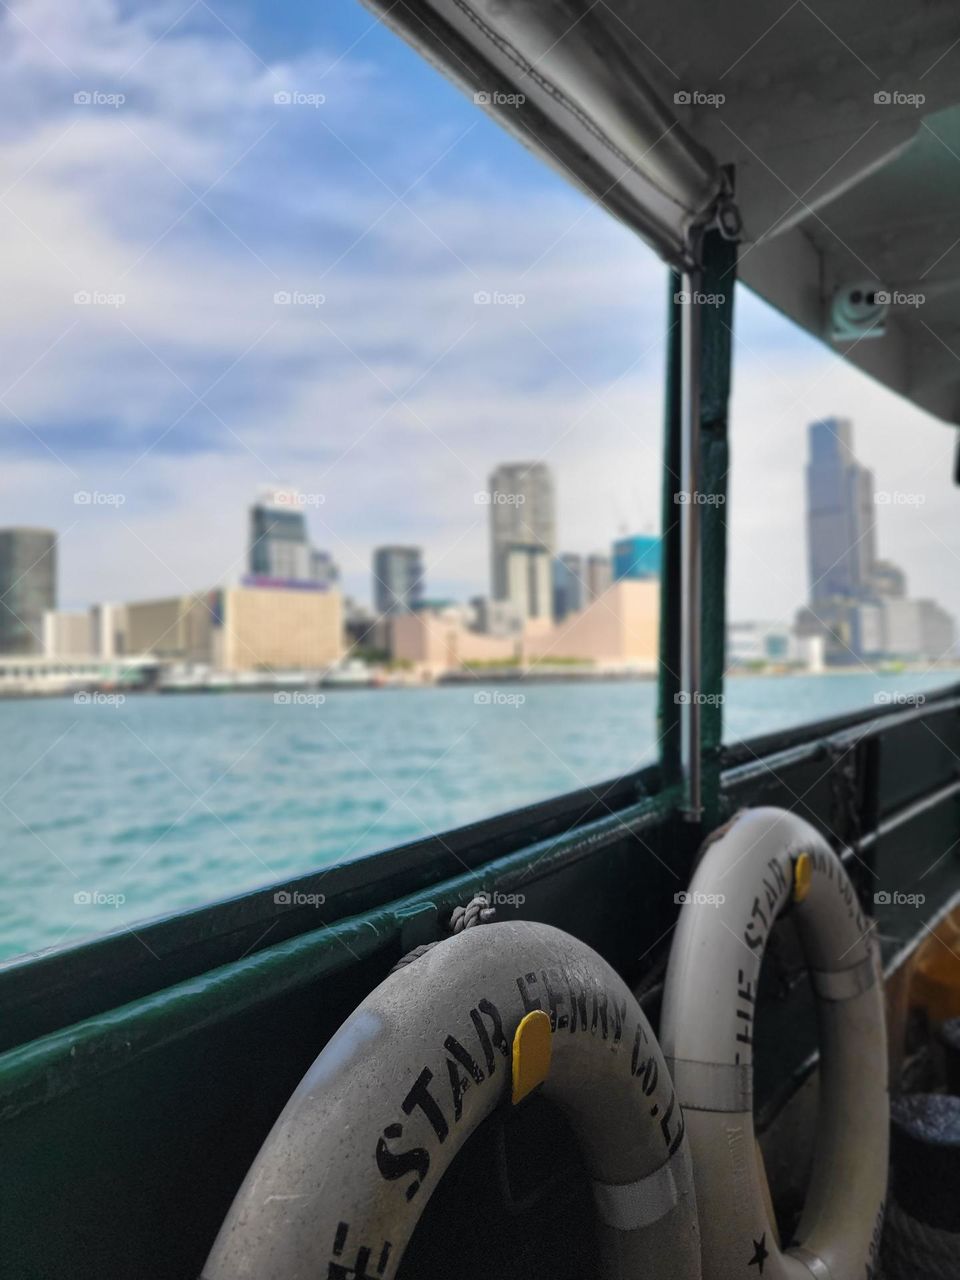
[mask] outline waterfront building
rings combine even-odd
[[[491,569],[491,595],[494,600],[514,599],[510,593],[511,571],[509,563],[512,549],[526,547],[545,551],[551,560],[556,548],[556,508],[553,476],[544,462],[521,462],[500,465],[491,473],[487,498],[490,508]]]
[[[585,582],[586,586],[586,602],[596,601],[610,586],[613,580],[611,557],[597,553],[588,556],[586,562]]]
[[[659,617],[659,584],[655,581],[626,580],[612,585],[607,596],[552,626],[528,621],[520,633],[495,635],[469,630],[456,615],[423,612],[399,615],[392,620],[392,658],[411,664],[423,676],[438,677],[476,664],[537,665],[548,667],[552,663],[579,664],[602,671],[653,674],[657,664]]]
[[[321,671],[337,661],[343,654],[343,623],[340,593],[325,590],[241,585],[126,605],[125,651],[227,672]]]
[[[625,580],[608,585],[602,599],[598,596],[577,613],[570,615],[547,632],[528,632],[525,643],[525,656],[528,661],[548,665],[551,661],[569,663],[579,661],[601,669],[653,673],[657,668],[660,590],[658,581]]]
[[[932,600],[887,599],[882,603],[884,652],[886,656],[908,660],[934,661],[952,656],[956,637],[954,622],[951,616]]]
[[[786,623],[762,621],[740,621],[728,623],[726,635],[726,660],[729,667],[743,667],[787,664],[798,660],[798,639],[792,628]]]
[[[886,638],[885,611],[883,603],[879,601],[867,601],[854,606],[851,611],[851,646],[860,657],[869,661],[884,658],[886,651]]]
[[[112,603],[101,603],[90,607],[89,611],[92,653],[109,660],[127,653],[126,641],[127,621],[126,606]]]
[[[123,645],[126,654],[148,654],[159,659],[206,665],[213,664],[213,631],[218,621],[216,592],[204,591],[144,601],[131,602],[125,606]]]
[[[341,595],[334,591],[239,587],[215,591],[212,607],[212,665],[222,672],[242,672],[323,671],[338,662],[343,654],[343,621]]]
[[[640,534],[620,537],[613,543],[612,568],[613,581],[629,579],[645,580],[650,579],[659,579],[661,571],[661,540],[658,536]]]
[[[524,619],[515,604],[510,601],[494,601],[484,597],[477,597],[471,602],[474,609],[474,629],[483,634],[502,637],[517,637],[524,629]]]
[[[48,658],[55,659],[88,658],[98,654],[99,650],[95,647],[90,614],[86,611],[46,610],[42,617],[43,654]]]
[[[379,616],[390,616],[417,608],[423,598],[425,577],[422,548],[415,546],[394,546],[375,548],[373,559],[373,595],[375,611]]]
[[[57,535],[52,531],[38,528],[16,527],[0,529],[0,655],[39,654],[43,651],[43,616],[45,611],[55,609],[57,601]]]

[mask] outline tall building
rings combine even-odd
[[[553,561],[553,606],[555,620],[561,621],[570,614],[580,611],[584,606],[585,583],[583,558],[580,554],[563,553]]]
[[[613,545],[613,577],[614,581],[659,579],[661,570],[661,538],[653,535],[632,535],[617,539]]]
[[[295,489],[265,489],[258,500],[250,509],[248,562],[248,573],[253,585],[271,585],[282,586],[294,583],[329,588],[339,579],[337,568],[329,554],[312,547],[301,497]]]
[[[55,609],[57,600],[57,538],[54,532],[42,529],[20,527],[0,530],[0,654],[40,654],[43,650],[43,618],[45,611]]]
[[[808,542],[811,603],[837,599],[860,600],[868,593],[876,559],[875,516],[872,473],[857,462],[853,454],[852,423],[845,419],[832,418],[811,424],[809,431],[809,459],[806,471],[808,523]]]
[[[807,477],[808,543],[810,577],[810,603],[797,616],[797,633],[801,636],[822,636],[827,662],[847,665],[883,657],[924,661],[952,655],[955,639],[954,620],[934,601],[908,599],[906,574],[893,562],[877,559],[873,475],[855,460],[852,447],[852,426],[847,419],[827,419],[810,425]]]
[[[248,572],[252,577],[280,581],[309,581],[312,575],[311,550],[305,514],[296,500],[296,494],[289,490],[265,490],[258,501],[250,508],[250,532],[248,562]]]
[[[375,610],[378,615],[388,615],[406,612],[416,608],[422,601],[424,593],[424,568],[421,548],[413,546],[387,546],[375,549],[373,560],[373,594]]]
[[[585,577],[587,602],[591,602],[599,598],[612,584],[613,578],[611,561],[610,557],[602,554],[591,554],[586,561],[586,573]]]
[[[556,516],[553,477],[547,465],[541,462],[500,464],[490,477],[491,586],[491,595],[494,600],[510,599],[509,589],[508,558],[512,548],[523,547],[544,549],[552,559],[556,545]]]

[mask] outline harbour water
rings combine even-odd
[[[624,681],[330,691],[317,694],[132,695],[123,700],[48,699],[0,702],[0,958],[63,944],[262,885],[610,778],[655,761],[655,682]],[[925,675],[742,676],[728,680],[724,717],[729,741],[883,702],[892,703],[957,679],[957,672]]]

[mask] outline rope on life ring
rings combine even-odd
[[[627,986],[595,952],[570,936],[546,925],[517,921],[464,929],[394,972],[362,1002],[322,1051],[281,1113],[236,1196],[204,1269],[203,1280],[333,1280],[344,1275],[393,1280],[425,1205],[466,1140],[496,1108],[518,1105],[536,1088],[560,1108],[573,1130],[593,1186],[599,1274],[619,1280],[697,1280],[700,1276],[700,1243],[692,1170],[682,1114],[654,1033]]]
[[[861,1280],[874,1271],[881,1232],[887,1180],[889,1109],[883,987],[871,929],[841,862],[814,828],[794,815],[772,807],[743,811],[705,851],[682,906],[668,964],[660,1032],[690,1134],[703,1245],[703,1280],[811,1280]],[[817,1004],[820,1057],[820,1098],[814,1168],[795,1243],[782,1252],[764,1197],[764,1180],[755,1155],[753,1111],[753,1028],[761,964],[774,921],[787,909],[792,911]]]

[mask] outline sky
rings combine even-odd
[[[475,500],[498,462],[541,458],[555,470],[561,550],[604,551],[616,535],[658,527],[667,272],[642,243],[519,145],[353,0],[281,6],[183,0],[140,7],[101,0],[17,0],[0,13],[0,218],[5,246],[0,307],[0,523],[44,525],[59,531],[60,604],[152,598],[237,580],[244,568],[248,507],[263,485],[293,485],[305,494],[312,538],[339,562],[349,594],[368,602],[372,547],[388,541],[423,545],[430,596],[464,598],[488,590],[487,508]],[[874,470],[879,491],[913,497],[878,507],[879,553],[906,568],[912,595],[936,597],[960,615],[956,494],[951,482],[954,432],[869,381],[741,289],[731,418],[730,613],[735,619],[790,619],[805,599],[804,474],[806,424],[832,414],[852,417],[858,457]]]

